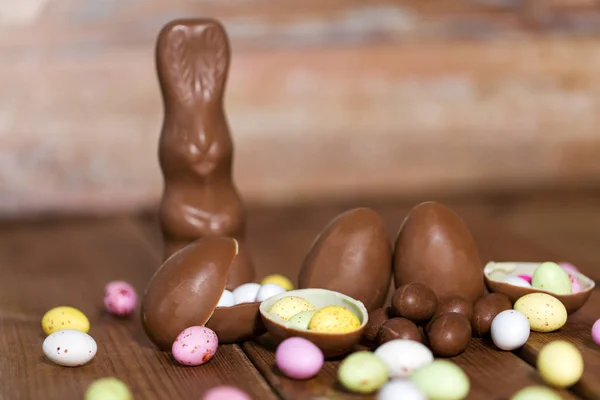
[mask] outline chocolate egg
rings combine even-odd
[[[400,339],[411,340],[419,342],[422,342],[421,333],[419,329],[415,323],[405,318],[393,318],[384,323],[380,329],[377,336],[377,340],[379,344],[383,344],[393,340]]]
[[[426,330],[428,330],[431,324],[436,317],[446,313],[454,312],[463,315],[470,322],[472,314],[473,308],[472,303],[459,296],[453,296],[447,298],[439,304],[433,317],[426,327]]]
[[[429,321],[436,311],[437,305],[437,299],[435,293],[425,285],[416,282],[400,286],[395,292],[392,298],[392,306],[396,316],[408,319],[415,323],[423,323]]]
[[[473,302],[483,295],[484,290],[483,277],[483,269],[475,242],[467,226],[457,214],[442,204],[435,202],[424,202],[413,208],[404,221],[396,238],[394,258],[394,280],[397,287],[414,282],[422,283],[433,290],[440,302],[448,297],[459,295],[469,301]]]
[[[473,335],[481,337],[487,335],[490,331],[493,319],[501,312],[507,310],[512,309],[512,304],[508,297],[503,294],[497,293],[493,293],[484,296],[475,302],[471,319],[471,324]]]
[[[190,326],[205,325],[216,332],[220,343],[228,343],[246,338],[264,330],[258,311],[259,303],[248,303],[230,307],[216,307],[226,285],[229,271],[238,254],[238,243],[235,239],[215,236],[202,238],[178,251],[168,258],[156,272],[147,286],[142,301],[141,312],[142,324],[147,335],[156,346],[163,350],[170,350],[173,342],[179,333]]]
[[[383,220],[376,212],[368,208],[357,208],[346,212],[338,216],[329,223],[313,243],[304,261],[299,277],[299,288],[322,288],[342,293],[362,302],[366,308],[370,311],[382,306],[389,288],[392,273],[391,264],[391,247]]]
[[[368,321],[365,328],[364,333],[364,338],[369,341],[373,343],[376,339],[380,329],[390,318],[392,314],[392,311],[390,307],[385,308],[378,308],[370,312],[369,313]]]
[[[429,345],[433,353],[438,356],[445,357],[453,357],[463,352],[466,348],[471,338],[471,326],[469,321],[463,315],[456,313],[447,313],[441,315],[434,319],[428,331],[428,335]]]

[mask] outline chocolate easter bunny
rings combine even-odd
[[[159,161],[164,180],[164,188],[159,213],[165,248],[165,259],[181,248],[201,237],[208,236],[229,236],[237,239],[240,246],[239,255],[229,274],[227,288],[231,289],[254,278],[254,270],[244,244],[245,228],[245,214],[241,200],[232,179],[233,145],[224,108],[224,93],[230,61],[230,49],[226,32],[219,22],[208,19],[176,20],[167,24],[159,34],[156,47],[156,61],[158,78],[162,94],[164,107],[164,118],[159,145]]]

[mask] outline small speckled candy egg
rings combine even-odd
[[[531,386],[520,390],[511,397],[510,400],[562,400],[562,397],[553,390],[547,387],[543,386]]]
[[[575,274],[571,273],[568,273],[569,277],[571,283],[572,293],[577,293],[581,291],[581,285]]]
[[[233,306],[235,305],[235,301],[233,293],[230,291],[225,289],[223,292],[217,305],[217,307],[228,307]]]
[[[202,400],[252,400],[251,397],[241,390],[235,387],[231,386],[219,386],[211,389],[206,392],[202,398]]]
[[[530,334],[530,326],[529,321],[525,315],[521,312],[516,310],[505,310],[497,315],[493,320],[491,326],[491,336],[495,345],[502,350],[511,351],[521,347],[527,342]]]
[[[208,328],[200,326],[195,326],[187,328],[181,332],[175,340],[172,346],[172,354],[176,361],[183,365],[196,366],[204,364],[210,360],[216,352],[218,347],[218,339],[215,332]]]
[[[261,285],[257,283],[246,283],[239,286],[232,291],[236,305],[244,303],[251,303],[256,301],[257,294],[261,287]]]
[[[568,273],[578,273],[580,272],[579,269],[572,264],[567,262],[560,262],[559,265],[562,268]]]
[[[315,306],[303,298],[296,296],[289,296],[280,299],[271,306],[269,313],[275,314],[284,320],[289,320],[293,316],[301,312],[306,311],[311,311],[315,310]]]
[[[593,325],[592,327],[591,334],[593,341],[598,345],[600,345],[600,319],[598,319]]]
[[[133,396],[126,384],[117,378],[111,377],[106,377],[94,381],[88,388],[85,394],[85,400],[133,400]]]
[[[570,281],[568,273],[562,269],[559,265],[553,262],[545,262],[537,267],[532,276],[531,286],[534,288],[545,290],[559,295],[570,294],[572,293],[571,281]]]
[[[137,304],[137,295],[135,289],[129,283],[122,281],[114,281],[107,284],[105,288],[104,304],[108,312],[120,316],[130,315],[135,309]]]
[[[274,274],[266,277],[261,281],[261,284],[264,285],[272,283],[272,284],[276,284],[282,287],[287,291],[290,291],[294,289],[293,283],[286,277],[282,275],[278,274]]]
[[[308,328],[310,321],[315,313],[314,309],[313,311],[306,311],[298,313],[291,317],[288,321],[290,326],[294,328],[304,330]]]
[[[516,276],[524,280],[528,283],[531,284],[532,278],[530,275],[526,275],[522,274]]]
[[[518,276],[510,275],[505,278],[505,282],[514,286],[526,287],[530,288],[531,284],[526,280]]]
[[[470,390],[470,383],[468,378],[462,369],[452,362],[445,360],[438,359],[428,365],[418,369],[410,376],[410,380],[416,384],[425,394],[429,400],[460,400],[466,398]]]
[[[404,380],[392,380],[385,384],[379,391],[377,395],[377,400],[428,400],[425,395],[415,384],[410,381]]]
[[[387,367],[383,361],[372,352],[365,351],[361,351],[352,354],[345,358],[341,363],[338,370],[338,378],[343,387],[350,391],[365,394],[374,392],[383,386],[389,380],[389,372]]]
[[[309,324],[309,329],[319,332],[338,333],[344,333],[351,332],[359,328],[361,324],[357,316],[351,311],[346,308],[338,306],[327,306],[315,312]]]
[[[273,283],[262,285],[257,294],[256,301],[261,302],[269,298],[282,293],[284,293],[287,291],[282,287]]]
[[[567,312],[565,307],[559,300],[552,296],[544,293],[532,293],[519,298],[514,305],[514,309],[523,313],[529,321],[531,330],[538,332],[551,332],[559,329],[567,322]]]
[[[394,339],[378,347],[375,353],[388,367],[391,378],[403,378],[408,376],[415,370],[431,363],[434,359],[433,355],[430,349],[421,343],[412,340],[400,339]]]
[[[313,343],[303,338],[297,337],[291,337],[282,341],[277,348],[275,356],[277,366],[283,374],[293,379],[302,380],[312,378],[319,372],[323,365],[324,361],[324,355],[320,349]]]
[[[537,361],[537,368],[542,378],[549,384],[558,388],[565,388],[571,386],[577,382],[582,376],[584,367],[582,355],[576,347],[570,343],[562,340],[557,340],[547,344],[540,349]]]
[[[44,315],[41,322],[43,330],[47,336],[60,330],[71,329],[80,331],[85,333],[89,332],[90,327],[90,323],[86,315],[76,308],[65,306],[60,306],[51,309]]]
[[[97,352],[97,345],[94,339],[86,333],[78,330],[67,329],[55,332],[46,337],[43,343],[43,351],[46,357],[56,364],[71,367],[80,366],[84,365],[94,358]]]

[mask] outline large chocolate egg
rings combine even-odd
[[[442,204],[435,202],[424,202],[413,208],[403,223],[398,234],[395,245],[394,262],[394,277],[396,287],[415,282],[421,283],[429,287],[433,290],[440,301],[453,296],[460,296],[472,303],[484,294],[483,269],[475,242],[467,226],[457,214]]]
[[[299,277],[299,288],[322,288],[342,293],[362,302],[369,311],[382,306],[389,288],[392,273],[391,264],[391,247],[382,218],[374,210],[367,208],[357,208],[346,212],[338,216],[329,223],[314,242],[305,259]]]
[[[170,350],[173,342],[180,332],[191,326],[206,325],[215,331],[221,343],[235,342],[261,331],[262,322],[258,312],[259,303],[242,304],[231,307],[216,307],[225,288],[229,272],[238,254],[239,249],[237,240],[226,237],[205,237],[181,249],[168,258],[154,275],[146,288],[142,302],[141,311],[142,324],[147,335],[156,346],[163,350]]]

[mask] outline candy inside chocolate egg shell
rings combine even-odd
[[[173,342],[179,333],[190,326],[205,325],[215,331],[221,343],[227,343],[247,338],[262,330],[262,322],[258,316],[259,303],[250,303],[229,307],[216,307],[226,285],[228,273],[238,254],[238,243],[235,239],[224,237],[205,237],[183,248],[168,258],[156,272],[147,286],[143,297],[141,311],[142,324],[147,335],[156,346],[163,350],[170,350]]]
[[[339,292],[362,302],[369,311],[382,306],[389,288],[392,274],[391,261],[391,246],[383,220],[376,212],[368,208],[359,208],[350,210],[339,215],[330,222],[318,236],[312,245],[303,263],[299,276],[299,288],[321,288]]]
[[[574,313],[582,307],[588,300],[595,286],[595,282],[581,273],[572,273],[580,283],[581,291],[576,293],[559,295],[551,292],[536,288],[517,286],[504,282],[507,276],[514,275],[527,275],[532,276],[534,272],[541,263],[529,262],[489,262],[484,269],[484,276],[485,282],[491,292],[505,294],[513,304],[520,298],[525,295],[533,293],[546,293],[558,299],[565,307],[568,314]]]
[[[327,358],[339,356],[350,352],[353,346],[359,343],[368,320],[368,311],[362,303],[342,293],[324,289],[313,289],[294,290],[274,296],[262,302],[259,309],[265,326],[267,330],[277,343],[294,336],[305,338],[319,347]],[[349,332],[341,333],[320,332],[307,329],[301,329],[294,326],[287,320],[282,319],[276,314],[269,312],[272,306],[281,299],[291,296],[299,297],[314,305],[316,310],[329,306],[340,306],[349,310],[357,316],[360,324],[357,329]]]
[[[436,295],[439,302],[453,296],[460,296],[472,303],[484,294],[483,271],[476,244],[467,226],[457,214],[442,204],[435,202],[425,202],[414,207],[403,222],[396,239],[394,257],[394,278],[396,287],[415,282],[423,284],[431,288]]]

